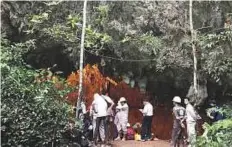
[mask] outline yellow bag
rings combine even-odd
[[[141,135],[137,133],[136,133],[134,137],[136,141],[140,141],[141,139]]]

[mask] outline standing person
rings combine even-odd
[[[141,141],[143,141],[143,142],[148,140],[150,141],[152,139],[151,134],[151,128],[153,113],[153,107],[149,101],[148,99],[144,99],[143,103],[144,107],[145,108],[139,110],[143,113],[142,129],[141,134]]]
[[[100,127],[100,135],[103,134],[105,134],[102,137],[105,141],[105,138],[107,138],[106,142],[108,143],[111,136],[111,124],[113,120],[113,112],[112,107],[113,109],[114,103],[112,99],[111,99],[106,91],[103,91],[101,95],[107,103],[107,106],[109,103],[109,107],[107,107],[107,111],[106,122],[106,127],[108,131],[106,133],[104,132],[105,128],[104,130],[104,126],[101,122]]]
[[[107,103],[105,99],[97,93],[95,93],[94,96],[94,100],[92,104],[93,109],[96,114],[96,126],[94,130],[94,143],[97,144],[97,140],[99,136],[99,132],[100,124],[103,123],[104,128],[104,132],[105,134],[109,133],[106,131],[108,131],[106,126],[107,124],[106,125],[107,109]],[[103,143],[105,143],[105,140],[108,140],[107,136],[105,135],[106,137],[104,141],[103,139]]]
[[[119,112],[117,112],[118,114],[117,118],[118,120],[117,127],[118,133],[118,137],[114,140],[119,140],[120,138],[120,132],[122,129],[123,133],[123,137],[122,140],[124,141],[126,140],[127,128],[128,118],[129,108],[126,102],[126,99],[123,97],[121,97],[118,104],[120,104],[117,107],[117,108]]]
[[[172,136],[171,143],[171,147],[177,147],[178,140],[181,136],[183,132],[182,131],[182,127],[184,127],[184,126],[182,122],[184,121],[185,117],[185,108],[181,106],[181,98],[179,96],[175,96],[172,101],[173,101],[173,106],[174,104],[173,111],[174,120],[173,123]]]
[[[96,128],[96,124],[97,114],[95,107],[94,109],[94,104],[96,100],[97,97],[95,95],[94,100],[91,105],[90,108],[90,115],[92,118],[93,134],[93,138],[94,137],[94,133]],[[101,133],[100,136],[102,136]]]
[[[114,122],[115,125],[116,127],[117,132],[116,130],[115,134],[115,140],[119,140],[120,139],[120,135],[118,129],[120,126],[118,125],[120,125],[119,121],[120,115],[119,117],[120,113],[120,108],[119,110],[120,106],[120,102],[118,101],[115,111]]]
[[[92,133],[94,137],[95,128],[96,130],[96,124],[97,114],[94,110],[93,105],[93,103],[90,108],[90,115],[92,118]],[[99,136],[97,138],[97,142],[100,140],[105,140],[104,127],[103,122],[101,122],[99,128]]]
[[[186,105],[186,121],[187,127],[188,143],[189,143],[188,147],[195,147],[196,139],[196,124],[198,117],[198,115],[195,110],[191,103],[189,102],[189,98],[185,98],[184,101],[184,102]]]

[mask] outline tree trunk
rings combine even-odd
[[[193,76],[194,93],[194,94],[196,97],[198,92],[197,83],[197,64],[196,49],[195,43],[196,39],[196,33],[193,28],[192,11],[192,0],[190,0],[189,7],[189,11],[190,23],[191,39],[192,48],[193,56],[194,65]]]
[[[80,73],[79,80],[78,98],[76,106],[77,107],[76,112],[76,116],[77,118],[79,114],[78,113],[79,111],[77,110],[79,110],[82,99],[82,93],[83,77],[83,65],[84,49],[84,42],[85,36],[86,20],[86,14],[87,4],[87,0],[84,1],[83,14],[83,23],[82,28],[81,43],[80,59],[79,69]]]

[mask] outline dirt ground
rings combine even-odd
[[[113,146],[111,147],[169,147],[170,145],[171,144],[167,141],[160,140],[154,141],[145,141],[147,142],[136,141],[132,140],[134,141],[113,141],[112,144]]]

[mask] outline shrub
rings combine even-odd
[[[197,146],[203,147],[207,146],[216,147],[229,147],[232,143],[232,118],[231,114],[232,106],[231,104],[228,104],[223,106],[222,110],[226,115],[226,119],[219,121],[211,125],[210,125],[206,123],[203,126],[205,130],[204,134],[197,139]]]
[[[69,112],[71,107],[64,101],[63,96],[68,91],[64,90],[58,90],[50,80],[39,83],[35,81],[35,75],[39,73],[34,70],[29,69],[23,65],[25,65],[22,59],[22,55],[28,51],[28,45],[22,44],[23,43],[11,45],[6,40],[2,40],[1,57],[2,58],[1,67],[2,74],[1,75],[1,124],[2,146],[10,146],[8,147],[17,146],[32,146],[36,147],[47,146],[51,146],[50,144],[58,141],[63,137],[61,135],[65,125],[68,123],[69,116]]]

